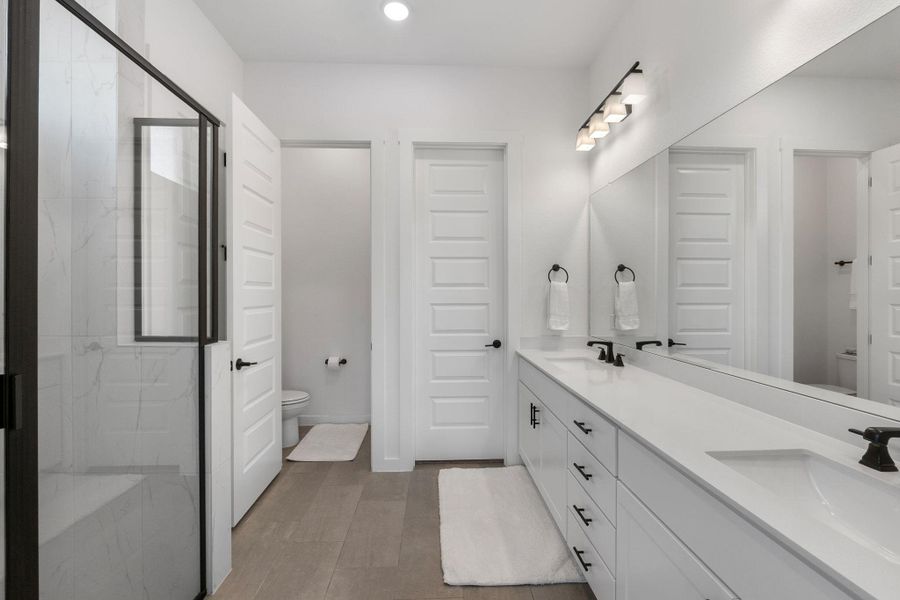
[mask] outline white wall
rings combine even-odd
[[[403,195],[398,185],[413,164],[400,164],[399,132],[420,129],[449,131],[458,137],[464,132],[485,133],[505,132],[522,140],[522,215],[522,255],[513,269],[521,268],[524,292],[512,301],[522,303],[519,329],[523,338],[544,337],[557,343],[587,334],[587,164],[584,155],[573,151],[572,124],[581,120],[587,84],[581,70],[510,69],[366,65],[246,63],[244,88],[248,106],[282,139],[323,140],[377,140],[385,162],[382,172],[373,171],[373,179],[385,182],[376,192],[384,195],[383,227],[385,231],[383,283],[386,296],[381,325],[385,338],[374,342],[385,349],[384,385],[378,387],[386,402],[372,410],[383,418],[384,427],[373,429],[373,463],[376,468],[408,468],[412,463],[407,428],[397,401],[408,381],[400,381],[399,367],[412,350],[400,345],[400,325],[409,319],[400,313],[401,266],[410,260],[400,253],[401,244],[414,235],[401,206]],[[570,274],[571,327],[565,336],[549,337],[545,314],[547,271],[556,262],[567,268]],[[514,350],[520,340],[506,340],[506,346]]]
[[[761,0],[750,2],[739,0],[695,0],[691,2],[660,2],[656,0],[634,0],[609,35],[591,68],[590,100],[582,107],[585,115],[603,98],[634,61],[641,60],[650,88],[650,98],[635,108],[633,115],[597,146],[591,154],[591,190],[595,190],[640,164],[654,155],[898,5],[897,0],[874,0],[867,2],[848,0]]]
[[[311,402],[300,418],[302,423],[345,422],[368,422],[370,415],[370,283],[370,150],[358,148],[286,148],[282,150],[283,175],[282,246],[283,318],[282,323],[282,381],[284,389],[299,389],[311,393]],[[347,358],[348,364],[337,371],[325,369],[324,360],[330,354]]]

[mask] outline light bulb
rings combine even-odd
[[[596,143],[589,135],[587,127],[583,127],[578,133],[576,139],[576,151],[589,151],[593,149]]]
[[[637,72],[630,73],[623,83],[622,90],[622,104],[632,105],[640,103],[647,97],[646,84],[643,73]]]
[[[606,137],[610,131],[610,126],[602,119],[604,118],[602,113],[596,113],[589,119],[588,132],[590,137],[594,139],[600,139]]]
[[[403,21],[408,18],[410,12],[408,6],[402,2],[395,0],[388,2],[384,5],[383,10],[384,14],[392,21]]]

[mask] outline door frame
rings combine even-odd
[[[871,191],[869,184],[870,175],[869,162],[872,152],[865,152],[857,150],[809,150],[793,146],[785,157],[784,174],[784,190],[785,204],[790,204],[790,214],[794,215],[794,162],[797,157],[802,156],[821,158],[843,158],[856,159],[856,258],[865,258],[864,266],[865,270],[861,272],[857,264],[853,270],[853,274],[856,280],[856,395],[860,398],[869,398],[869,334],[873,328],[869,316],[869,289],[872,271],[869,261],[872,251],[869,245],[869,203]],[[791,280],[793,280],[794,251],[793,234],[793,219],[791,219],[791,228],[790,263],[785,257],[785,265],[791,269]],[[793,319],[791,325],[791,351],[793,354]],[[794,291],[791,285],[790,292],[790,304],[793,305]]]
[[[20,412],[14,417],[21,425],[13,430],[8,427],[9,412],[4,410],[4,488],[5,575],[6,597],[26,600],[37,599],[39,594],[38,399],[37,381],[38,365],[38,214],[39,60],[40,0],[8,2],[8,97],[7,112],[8,134],[5,235],[4,244],[4,369],[3,384],[7,382],[7,374],[19,374]]]
[[[516,355],[520,345],[522,302],[522,138],[518,132],[434,130],[400,130],[399,135],[398,177],[399,247],[399,315],[413,315],[399,320],[399,357],[413,357],[413,360],[400,360],[396,413],[399,417],[396,470],[412,470],[415,465],[415,435],[416,417],[415,406],[416,364],[415,357],[417,324],[415,317],[417,281],[416,274],[416,239],[417,205],[415,195],[415,150],[422,148],[465,149],[499,149],[504,152],[506,191],[504,205],[504,262],[506,269],[503,294],[505,315],[502,392],[501,396],[504,464],[519,464],[516,397],[517,366]]]

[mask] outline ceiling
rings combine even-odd
[[[407,0],[412,13],[405,22],[390,22],[382,13],[383,0],[195,0],[201,9],[245,61],[276,61],[545,67],[586,67],[595,59],[605,34],[610,30],[628,3],[614,0]]]
[[[884,79],[900,80],[900,9],[896,9],[881,18],[796,70],[793,74],[805,76],[855,78]]]

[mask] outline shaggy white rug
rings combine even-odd
[[[364,439],[368,428],[368,424],[320,424],[314,426],[291,452],[286,460],[301,462],[327,462],[350,461],[355,458]]]
[[[570,555],[564,540],[525,468],[521,466],[503,468],[455,469],[441,470],[439,474],[440,528],[441,551],[444,582],[450,585],[496,586],[548,584],[585,581]]]

